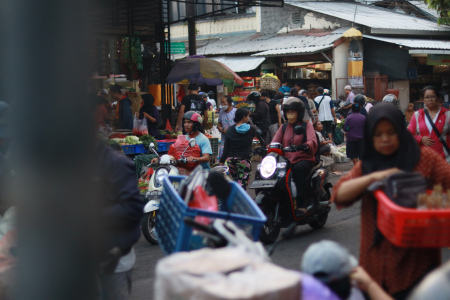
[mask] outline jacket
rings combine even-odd
[[[228,128],[225,136],[225,140],[223,153],[220,159],[221,164],[222,162],[223,164],[228,157],[232,157],[249,158],[252,153],[252,148],[253,138],[256,137],[259,139],[262,147],[266,147],[264,140],[260,137],[260,132],[255,126],[251,125],[249,130],[245,133],[241,133],[237,132],[235,124]]]
[[[285,153],[286,158],[293,164],[297,163],[299,161],[303,160],[310,161],[316,163],[315,154],[318,148],[317,139],[313,125],[309,122],[305,124],[307,124],[306,131],[307,138],[306,143],[309,147],[309,150],[305,152],[301,151],[293,152],[289,152]],[[303,139],[303,135],[294,135],[294,126],[288,122],[285,132],[283,136],[283,126],[279,128],[272,141],[272,144],[276,142],[281,143],[283,147],[287,147],[291,145],[291,139],[293,136],[292,144],[297,146],[302,144]]]
[[[106,226],[106,240],[104,245],[106,251],[116,246],[120,248],[123,254],[128,253],[132,247],[140,238],[140,221],[143,215],[143,209],[144,205],[137,185],[137,181],[134,166],[131,160],[125,156],[120,154],[109,147],[104,145],[98,145],[95,152],[98,165],[96,180],[103,190],[104,197],[102,215],[105,221]]]
[[[426,124],[425,119],[426,117],[423,109],[421,109],[413,115],[409,124],[408,129],[413,135],[419,144],[422,145],[421,140],[423,136],[427,136],[432,138],[435,142],[431,148],[444,158],[445,158],[444,150],[441,142],[440,142],[438,137],[432,129],[431,135]],[[448,122],[446,124],[446,113],[449,114],[447,109],[441,107],[441,109],[435,123],[435,125],[438,130],[445,139],[445,141],[450,148],[450,130]],[[419,127],[419,131],[417,131],[417,124]],[[418,121],[417,117],[418,115]]]
[[[120,129],[133,129],[133,119],[131,107],[131,100],[128,97],[122,98],[119,103],[119,123]]]
[[[252,121],[263,133],[267,131],[271,123],[270,119],[269,106],[267,102],[263,100],[260,100],[260,101],[256,103],[256,107],[254,113],[251,114]]]

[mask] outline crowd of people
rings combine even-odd
[[[361,231],[359,268],[355,263],[344,276],[345,280],[333,282],[328,279],[323,281],[343,299],[347,299],[352,292],[348,289],[350,278],[356,280],[358,287],[372,299],[405,299],[424,277],[441,263],[440,248],[400,248],[389,242],[379,231],[376,224],[377,202],[371,194],[365,192],[371,184],[399,172],[418,172],[435,184],[441,184],[445,190],[450,188],[450,167],[446,162],[450,155],[450,112],[442,106],[442,98],[435,87],[425,87],[422,92],[425,107],[414,112],[414,106],[410,104],[405,112],[401,111],[397,97],[389,94],[380,104],[366,103],[365,96],[353,94],[350,86],[344,87],[348,98],[340,105],[331,99],[327,90],[319,86],[316,99],[309,99],[307,91],[289,87],[284,83],[277,94],[267,90],[249,93],[247,100],[254,102],[256,109],[252,112],[245,108],[236,109],[230,96],[224,96],[220,101],[218,127],[221,137],[219,164],[228,164],[232,178],[246,190],[250,180],[253,138],[258,138],[263,148],[273,141],[286,147],[295,144],[298,151],[284,154],[292,162],[293,178],[298,190],[305,189],[305,178],[316,162],[315,154],[328,155],[333,144],[333,129],[339,117],[339,111],[347,110],[343,128],[347,138],[346,151],[354,166],[350,172],[342,177],[334,187],[331,200],[340,209],[350,206],[361,199]],[[202,151],[200,157],[188,157],[189,162],[198,162],[205,169],[210,169],[211,144],[203,133],[208,113],[215,112],[214,104],[210,102],[207,94],[199,95],[197,85],[189,84],[189,94],[183,98],[177,120],[177,129],[181,129],[188,139],[194,138]],[[116,112],[117,124],[126,128],[130,120],[129,100],[123,94],[112,88],[110,94],[118,103]],[[142,97],[144,103],[139,114],[139,118],[146,118],[156,131],[160,119],[158,112],[153,105],[154,100],[151,95],[145,93]],[[335,254],[343,249],[331,244],[307,251],[302,266],[303,270],[316,276],[318,271],[313,271],[326,262],[312,266],[310,262],[320,249],[334,249]],[[296,199],[298,208],[296,215],[306,214],[310,199],[303,199],[301,192]],[[303,125],[304,131],[299,135],[294,134],[295,125]],[[97,116],[103,116],[104,111]]]

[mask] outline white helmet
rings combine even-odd
[[[166,154],[164,155],[160,158],[160,160],[159,164],[164,164],[168,165],[170,164],[174,164],[176,163],[176,159],[171,155]]]
[[[392,94],[388,94],[383,98],[382,102],[386,102],[391,103],[397,106],[399,105],[399,102],[396,96]]]

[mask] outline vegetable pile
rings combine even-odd
[[[155,145],[155,150],[158,150],[157,145],[156,139],[152,136],[148,135],[144,135],[140,137],[139,138],[140,142],[144,145],[145,149],[149,150],[149,145],[152,141]]]

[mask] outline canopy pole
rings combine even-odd
[[[322,51],[319,52],[332,64],[330,65],[334,65],[334,62]]]

